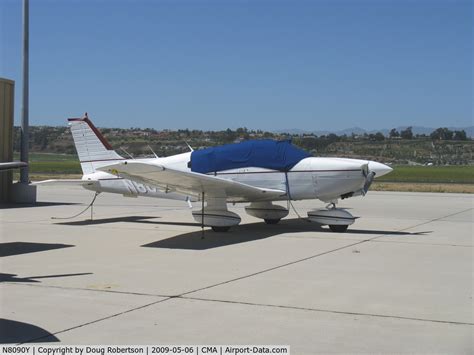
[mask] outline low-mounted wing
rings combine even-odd
[[[229,201],[252,201],[267,200],[285,195],[285,191],[281,190],[260,188],[214,176],[191,172],[181,171],[168,168],[164,166],[140,162],[127,161],[106,166],[98,169],[100,170],[138,182],[159,187],[167,191],[172,191],[197,197],[203,192],[209,196],[215,198],[225,198]]]

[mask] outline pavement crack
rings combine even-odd
[[[65,290],[83,291],[87,291],[105,293],[120,294],[138,296],[154,297],[167,298],[179,297],[180,296],[171,295],[151,294],[147,293],[133,292],[128,291],[110,290],[90,288],[73,287],[69,287],[52,285],[47,285],[33,284],[23,283],[11,282],[7,281],[2,283],[6,285],[23,286],[32,287],[47,288],[51,288]]]
[[[195,297],[188,297],[184,296],[178,298],[185,300],[192,300],[208,302],[213,302],[242,305],[260,307],[278,308],[283,309],[296,310],[312,312],[318,312],[335,314],[348,315],[354,316],[353,315],[370,317],[387,318],[405,320],[438,323],[460,325],[465,325],[474,326],[474,323],[467,322],[451,321],[432,319],[391,315],[371,313],[357,312],[341,311],[337,310],[303,307],[282,305],[258,303],[238,301],[216,299],[212,299]]]
[[[20,346],[22,344],[36,342],[40,340],[46,339],[52,335],[56,335],[80,328],[97,323],[102,321],[107,320],[118,317],[122,315],[152,306],[156,304],[161,303],[174,298],[167,298],[156,301],[140,306],[117,313],[104,317],[68,328],[46,335],[38,337],[19,343]]]

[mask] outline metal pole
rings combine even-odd
[[[201,239],[204,239],[204,204],[205,194],[203,190],[202,192],[202,201],[201,218]]]
[[[27,163],[29,160],[28,156],[29,144],[29,117],[28,113],[29,95],[29,0],[23,0],[23,84],[22,107],[21,130],[21,155],[20,160]],[[20,183],[29,183],[29,168],[27,167],[20,170]]]

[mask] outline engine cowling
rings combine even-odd
[[[245,207],[246,213],[254,217],[266,220],[279,220],[287,216],[289,212],[288,209],[278,205],[274,205],[270,202],[252,202],[250,205]]]

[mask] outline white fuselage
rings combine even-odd
[[[286,196],[282,196],[280,200],[292,199],[290,200],[317,199],[328,202],[339,198],[344,195],[361,190],[366,182],[366,178],[362,171],[362,166],[368,163],[368,170],[375,172],[377,178],[391,171],[391,168],[383,164],[371,161],[352,159],[310,157],[302,160],[287,172],[258,168],[242,168],[207,174],[257,187],[275,189],[286,191]],[[186,196],[176,193],[167,191],[102,172],[97,172],[83,176],[83,180],[88,180],[92,183],[84,188],[100,192],[118,193],[128,197],[144,196],[182,200],[193,199],[197,196]],[[163,158],[141,159],[134,160],[153,164],[166,166],[173,169],[187,172],[191,171],[188,164],[191,159],[191,152]]]

